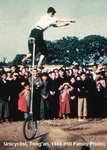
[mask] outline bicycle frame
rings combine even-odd
[[[30,113],[29,111],[30,115],[33,115],[33,107],[32,109],[33,101],[33,96],[34,88],[33,83],[34,85],[34,78],[32,73],[31,84],[31,95],[30,108]],[[35,65],[35,38],[30,38],[33,42],[33,51],[32,64],[32,69],[34,69]]]
[[[37,125],[37,120],[34,120],[33,115],[33,100],[34,86],[33,87],[34,83],[34,79],[33,74],[32,72],[31,81],[31,92],[30,103],[29,108],[30,106],[29,110],[30,109],[29,113],[28,118],[26,118],[25,122],[24,120],[23,128],[23,132],[24,136],[27,140],[31,140],[32,139],[36,136],[37,132],[37,128],[38,130]],[[30,38],[30,40],[32,40],[33,47],[33,51],[32,64],[32,69],[36,68],[35,67],[35,47],[36,49],[35,44],[35,39],[34,38]]]

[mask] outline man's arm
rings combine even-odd
[[[58,18],[56,19],[56,23],[51,26],[56,27],[62,27],[70,25],[70,23],[75,23],[75,21],[70,19],[66,19]]]
[[[63,22],[68,23],[75,23],[75,21],[70,19],[62,18],[57,18],[57,22],[61,22],[65,23]]]
[[[57,23],[52,25],[54,27],[62,27],[67,26],[71,23],[58,23],[60,24]]]
[[[51,25],[54,27],[62,27],[70,25],[70,23],[75,23],[75,21],[71,21],[69,22],[56,22],[56,24]]]

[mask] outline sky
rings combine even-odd
[[[12,60],[15,56],[17,54],[26,54],[28,51],[27,42],[29,34],[32,28],[34,28],[36,23],[40,17],[46,13],[47,9],[47,8],[51,6],[55,8],[57,13],[56,15],[59,16],[63,17],[70,18],[76,21],[76,23],[66,27],[58,28],[49,28],[44,34],[45,40],[54,40],[59,39],[65,36],[77,36],[78,38],[82,38],[88,35],[93,34],[99,35],[107,37],[107,0],[0,0],[0,61],[3,57],[7,57],[8,60]]]

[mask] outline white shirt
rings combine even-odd
[[[37,29],[39,27],[44,30],[46,30],[46,29],[54,24],[56,24],[57,20],[55,16],[51,17],[51,16],[47,14],[43,16],[42,16],[38,22],[36,24]]]

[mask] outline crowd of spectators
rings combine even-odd
[[[33,113],[34,119],[49,119],[74,118],[78,118],[78,120],[81,120],[89,118],[103,117],[107,117],[107,89],[106,72],[104,68],[102,67],[96,69],[94,68],[82,67],[78,66],[74,66],[67,68],[62,67],[58,69],[56,68],[52,69],[48,69],[40,73],[35,69],[32,70],[30,67],[23,66],[19,67],[13,66],[6,71],[2,68],[0,71],[0,122],[7,121],[12,121],[22,119],[27,117],[29,110],[31,95],[31,89],[32,75],[34,80],[33,105]]]

